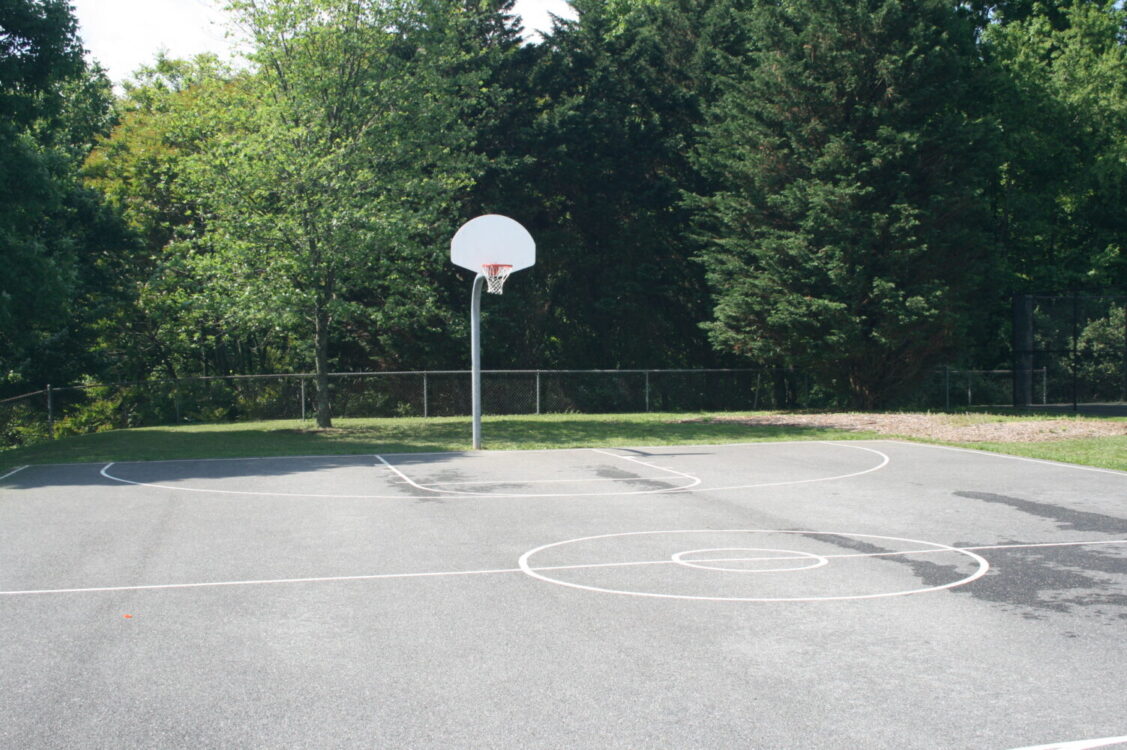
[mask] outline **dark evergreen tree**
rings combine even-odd
[[[504,168],[489,173],[476,194],[482,208],[512,215],[530,228],[539,245],[537,265],[510,283],[503,300],[491,301],[488,320],[495,342],[488,362],[494,366],[557,367],[638,367],[706,365],[717,361],[698,325],[709,311],[702,268],[690,260],[696,248],[686,231],[688,213],[680,204],[681,191],[694,174],[686,157],[701,115],[694,66],[702,38],[700,21],[712,4],[690,0],[677,4],[576,0],[577,20],[561,22],[545,41],[512,59],[525,81],[513,89],[515,106],[504,144]]]
[[[799,369],[842,403],[868,408],[892,403],[956,348],[988,270],[985,187],[995,162],[990,125],[979,112],[985,95],[972,14],[943,0],[812,0],[800,3],[762,1],[740,15],[751,48],[722,83],[723,94],[710,112],[706,135],[696,152],[696,163],[716,188],[693,199],[707,247],[701,254],[715,298],[715,320],[709,327],[715,346],[778,367]]]
[[[123,239],[121,227],[102,207],[96,195],[81,185],[77,171],[94,138],[109,127],[112,98],[104,74],[85,65],[71,10],[64,0],[1,0],[0,5],[0,267],[0,381],[18,389],[74,379],[93,368],[93,305],[105,302],[108,277],[104,255]]]

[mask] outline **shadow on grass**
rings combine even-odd
[[[870,434],[799,425],[750,425],[731,422],[680,419],[646,420],[602,418],[598,420],[554,418],[550,421],[505,417],[485,421],[483,443],[486,448],[505,449],[659,445],[838,439],[857,439],[875,436]]]
[[[339,419],[335,428],[319,430],[306,423],[290,421],[140,428],[72,437],[0,453],[0,470],[26,464],[143,461],[182,459],[291,456],[323,456],[361,454],[464,451],[470,449],[471,421],[467,418],[440,418],[432,419]],[[483,420],[483,442],[486,449],[531,449],[653,445],[866,438],[874,435],[807,426],[750,425],[677,415],[647,415],[583,416],[487,417]]]

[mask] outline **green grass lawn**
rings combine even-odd
[[[0,452],[0,471],[27,464],[263,456],[355,454],[470,450],[472,425],[469,417],[443,418],[335,419],[333,429],[316,430],[312,423],[293,420],[146,428],[111,431],[68,438]],[[486,449],[528,449],[785,440],[855,439],[875,436],[869,433],[846,433],[838,430],[795,427],[757,427],[700,420],[699,415],[648,413],[644,414],[507,416],[487,417],[483,420],[483,443]]]
[[[1036,443],[967,443],[951,444],[962,447],[1040,459],[1065,462],[1123,471],[1127,471],[1127,436],[1100,438],[1086,438]]]
[[[280,421],[142,428],[113,431],[68,438],[0,452],[0,474],[25,464],[266,456],[354,454],[469,450],[471,427],[469,418],[338,419],[331,430],[316,430],[310,422]],[[861,439],[887,437],[868,432],[849,432],[825,428],[751,425],[709,420],[706,415],[650,413],[645,414],[509,416],[486,417],[483,424],[483,442],[487,450],[725,443],[765,441]],[[1045,443],[952,443],[964,447],[1127,471],[1127,437],[1064,440]]]

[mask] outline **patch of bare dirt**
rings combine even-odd
[[[1092,419],[1068,418],[1033,420],[1004,420],[986,415],[958,415],[915,413],[876,414],[860,413],[820,413],[816,414],[786,414],[712,417],[714,421],[735,422],[744,424],[828,428],[932,439],[953,442],[1041,442],[1092,437],[1127,436],[1127,422]]]

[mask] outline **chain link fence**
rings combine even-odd
[[[1014,368],[1009,370],[935,370],[900,409],[952,409],[970,407],[1054,407],[1127,409],[1127,295],[1020,295],[1014,298]],[[280,419],[309,419],[313,415],[314,377],[311,373],[209,377],[52,387],[0,400],[0,448],[29,444],[58,437],[127,427]],[[802,372],[775,369],[642,369],[634,370],[495,370],[482,372],[483,408],[486,414],[677,412],[828,408],[834,405]],[[330,400],[334,417],[408,417],[469,416],[471,405],[470,371],[330,373]]]
[[[1020,295],[1014,298],[1014,406],[1024,406],[1036,402],[1035,372],[1047,372],[1042,403],[1068,405],[1077,411],[1081,405],[1126,405],[1127,398],[1127,295],[1090,295],[1075,293],[1064,295]]]
[[[49,387],[0,401],[0,447],[23,445],[59,437],[130,427],[283,419],[313,419],[314,410],[314,376],[308,373],[188,378],[139,382]],[[791,371],[764,369],[657,369],[653,370],[495,370],[482,372],[483,411],[492,415],[524,414],[737,411],[827,407],[806,378]],[[469,371],[405,371],[329,374],[330,400],[334,417],[417,417],[468,416],[471,411],[471,379]],[[1013,380],[1013,370],[941,370],[933,373],[907,408],[945,409],[1008,404]],[[1041,404],[1052,390],[1049,370],[1043,368],[1036,373]]]

